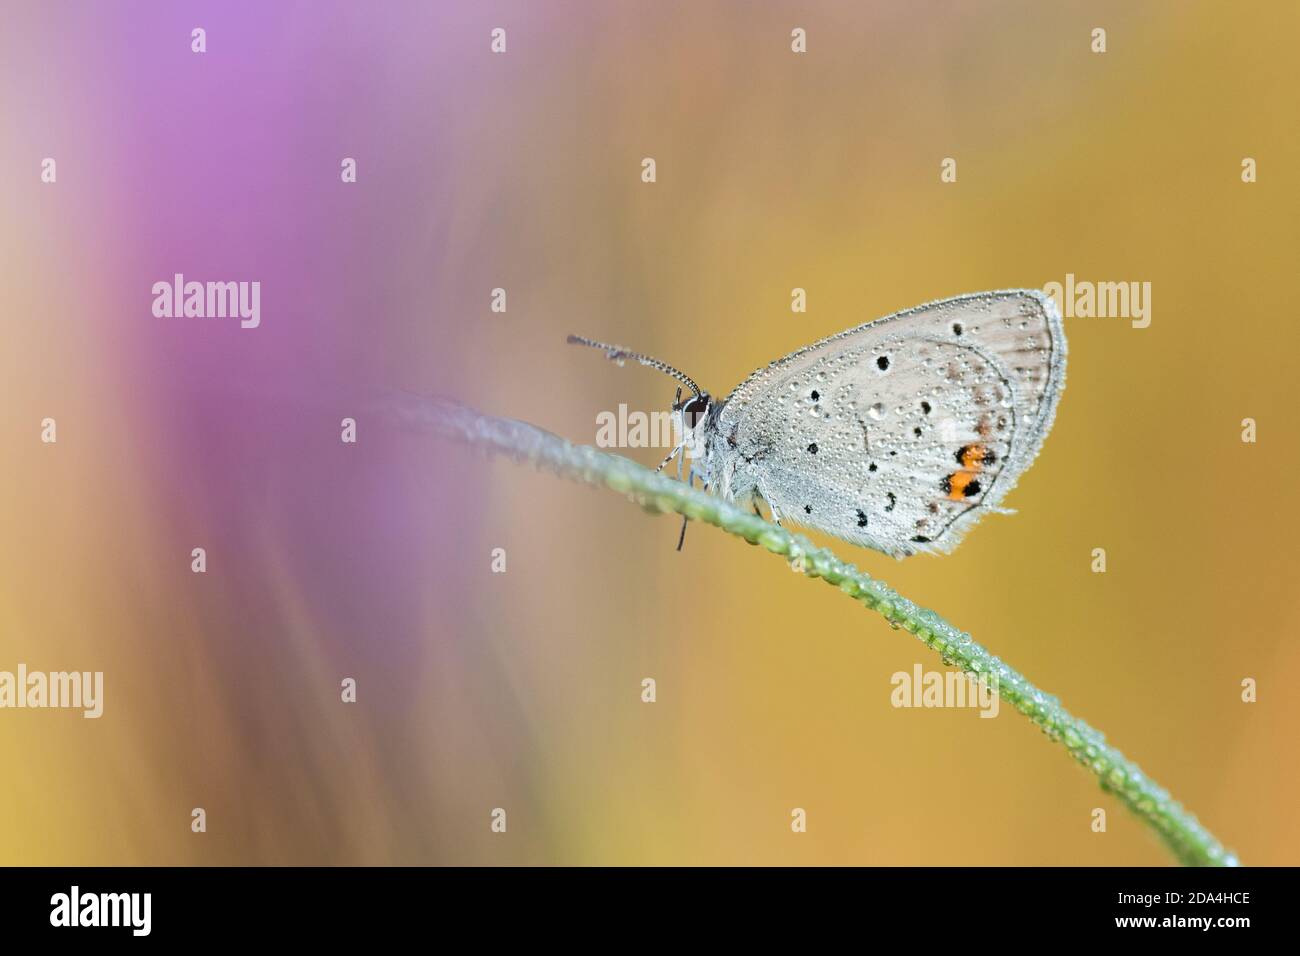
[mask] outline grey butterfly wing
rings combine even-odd
[[[920,550],[949,552],[972,524],[998,504],[1036,455],[1051,424],[1064,380],[1066,345],[1059,313],[1049,296],[1029,289],[967,295],[924,305],[874,321],[811,345],[756,372],[732,392],[719,414],[718,429],[731,448],[735,472],[725,484],[742,493],[752,490],[763,497],[780,517],[901,558]]]

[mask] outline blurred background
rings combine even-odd
[[[667,408],[671,381],[562,344],[573,331],[652,352],[723,395],[755,368],[814,340],[904,307],[964,292],[1078,280],[1151,282],[1151,326],[1114,318],[1068,318],[1069,382],[1045,450],[1007,501],[1019,514],[986,518],[952,556],[901,561],[836,543],[837,552],[953,621],[1094,724],[1252,865],[1300,863],[1296,513],[1284,499],[1297,474],[1294,275],[1297,252],[1296,6],[1276,3],[548,3],[10,3],[0,41],[0,315],[1,319],[0,669],[103,670],[104,717],[54,710],[0,711],[0,864],[1167,864],[1163,847],[1022,717],[891,707],[891,674],[941,663],[917,641],[755,548],[698,526],[676,554],[677,524],[600,493],[392,428],[350,397],[370,386],[445,395],[591,443],[600,410]],[[194,280],[260,280],[262,323],[153,317],[151,285],[179,272]],[[340,442],[342,417],[358,417],[358,443]],[[944,157],[958,160],[957,183],[939,182]],[[57,419],[57,444],[39,441],[43,418]],[[791,833],[793,807],[808,811],[808,833]],[[342,158],[357,159],[357,183],[340,182]],[[1108,809],[1107,833],[1091,832],[1092,808]],[[1241,182],[1242,158],[1257,159],[1258,183]],[[208,571],[190,572],[192,548],[207,549]],[[190,832],[193,807],[207,810],[207,833]],[[57,183],[40,182],[43,158],[57,159]],[[190,52],[192,28],[206,29],[207,53]],[[506,29],[506,54],[490,52],[492,28]],[[506,549],[507,573],[491,574],[492,549]],[[1107,573],[1091,572],[1093,548],[1107,549]],[[496,807],[509,813],[505,835],[489,830]],[[657,680],[657,702],[640,702],[644,677]],[[1245,417],[1258,421],[1258,442],[1240,441]],[[1246,677],[1258,681],[1258,703],[1240,701]],[[490,311],[492,289],[507,290],[507,312]],[[357,680],[357,703],[340,702],[345,677]],[[807,54],[791,52],[792,29],[806,30]],[[641,182],[642,158],[655,158],[657,182]],[[807,312],[790,310],[794,287],[807,290]],[[663,452],[626,451],[651,466]]]

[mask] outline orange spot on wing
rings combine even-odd
[[[964,500],[966,488],[974,478],[973,474],[965,472],[958,472],[951,475],[948,481],[949,487],[948,497],[952,500],[957,501]]]

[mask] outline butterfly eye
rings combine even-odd
[[[886,371],[890,368],[890,361],[889,357],[885,355],[881,355],[877,360],[877,366],[881,372]]]
[[[704,416],[708,407],[708,399],[703,396],[697,396],[686,402],[682,409],[682,413],[687,427],[694,428]]]

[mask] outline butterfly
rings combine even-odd
[[[994,511],[1038,453],[1053,422],[1064,383],[1067,347],[1060,313],[1052,297],[1035,290],[1006,290],[965,295],[929,303],[875,320],[814,343],[755,371],[722,400],[715,399],[681,371],[649,356],[577,336],[567,341],[600,349],[619,364],[629,359],[670,375],[693,393],[683,401],[680,385],[671,409],[679,440],[659,469],[689,450],[693,472],[709,490],[737,503],[765,503],[774,522],[802,525],[901,559],[918,552],[949,553],[984,514]]]

